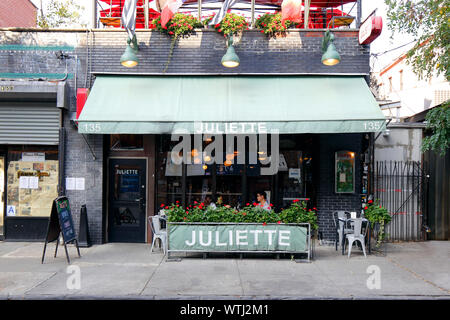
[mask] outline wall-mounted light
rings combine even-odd
[[[335,46],[333,42],[334,40],[334,35],[328,30],[327,30],[323,39],[322,46],[322,51],[323,53],[322,58],[322,62],[324,65],[331,66],[335,65],[339,63],[341,59],[339,54],[337,51]]]
[[[229,68],[233,68],[239,66],[240,62],[240,60],[235,51],[233,44],[233,39],[232,35],[229,35],[227,40],[227,44],[228,48],[226,53],[222,58],[221,62],[223,66]]]
[[[137,53],[139,49],[137,42],[136,36],[134,35],[132,39],[128,38],[127,41],[127,46],[125,50],[125,51],[121,57],[120,61],[123,66],[128,67],[134,67],[138,65],[139,61],[137,57]]]

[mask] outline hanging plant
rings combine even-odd
[[[168,57],[163,73],[166,72],[171,61],[173,54],[174,47],[177,40],[180,36],[183,37],[188,36],[192,33],[195,28],[203,27],[203,24],[191,15],[181,13],[177,13],[173,15],[173,16],[164,27],[161,24],[161,16],[153,20],[152,23],[155,27],[155,29],[164,34],[168,35],[172,38],[171,45]]]
[[[235,35],[244,30],[248,30],[248,24],[244,16],[242,16],[232,13],[227,13],[221,22],[215,25],[214,27],[218,32],[223,34],[226,38],[229,35]]]
[[[289,28],[295,27],[295,23],[288,20],[284,21],[284,26],[281,19],[281,13],[274,14],[266,13],[258,18],[255,22],[256,28],[261,29],[261,33],[264,33],[270,37],[284,32]]]

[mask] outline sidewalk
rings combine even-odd
[[[73,266],[79,266],[81,273],[81,289],[68,289],[66,283],[71,274],[67,273],[67,264],[63,247],[58,248],[58,258],[53,258],[55,244],[48,245],[45,263],[41,264],[43,243],[0,242],[0,299],[396,299],[400,298],[415,299],[450,299],[450,242],[430,242],[388,244],[386,257],[372,254],[366,260],[359,250],[355,249],[349,259],[331,246],[316,246],[316,257],[312,263],[296,263],[288,259],[276,259],[270,254],[266,258],[246,256],[242,259],[237,256],[206,258],[183,258],[180,262],[166,261],[161,252],[151,254],[149,244],[111,244],[99,245],[88,248],[80,248],[82,257],[78,259],[74,245],[69,245],[69,252]],[[369,289],[366,282],[371,275],[366,271],[371,264],[380,268],[381,289]]]

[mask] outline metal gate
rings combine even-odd
[[[422,185],[424,176],[420,162],[386,161],[377,161],[375,166],[374,183],[375,199],[379,199],[380,203],[390,212],[392,219],[386,228],[387,241],[418,241],[422,240],[423,208],[423,190]]]

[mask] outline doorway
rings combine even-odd
[[[147,185],[146,168],[147,166],[146,159],[116,159],[110,158],[108,172],[108,242],[145,242],[146,228],[146,196]]]

